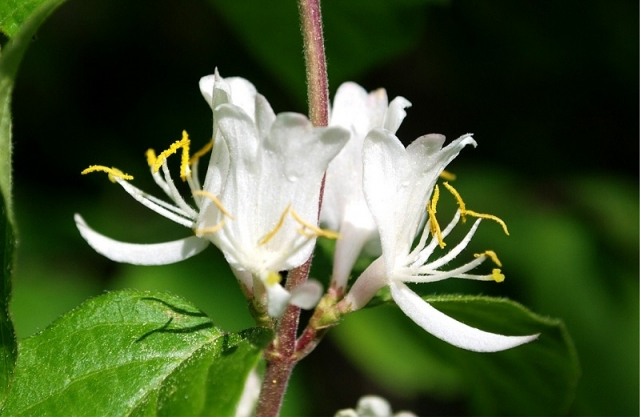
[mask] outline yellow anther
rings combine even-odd
[[[437,214],[437,202],[438,204],[440,194],[438,185],[436,184],[434,188],[434,191],[433,196],[431,202],[431,207],[435,216],[436,212]]]
[[[493,220],[497,222],[497,223],[501,225],[506,235],[509,235],[509,233],[506,225],[505,222],[496,216],[488,214],[477,213],[477,212],[469,210],[466,210],[465,213],[470,216],[478,218]]]
[[[277,232],[281,229],[284,223],[286,216],[289,212],[290,208],[290,205],[288,205],[283,212],[278,222],[274,228],[261,239],[258,243],[259,245],[263,245],[273,238]]]
[[[313,237],[314,235],[318,237],[323,237],[331,239],[337,239],[340,237],[339,233],[329,230],[322,229],[314,225],[309,223],[304,220],[293,210],[290,211],[295,220],[299,222],[303,227],[297,231],[306,237]],[[310,229],[313,233],[308,233],[305,229]]]
[[[147,159],[147,163],[150,168],[153,168],[157,160],[156,154],[154,150],[155,149],[148,149],[145,154]],[[158,171],[154,169],[154,173]]]
[[[504,281],[505,279],[505,275],[501,273],[501,270],[497,268],[496,268],[492,270],[492,277],[494,281],[499,283]]]
[[[225,221],[225,219],[222,219],[219,223],[214,226],[206,228],[198,229],[194,229],[194,234],[195,232],[196,236],[200,237],[206,234],[213,234],[215,233],[224,227]]]
[[[190,141],[187,132],[183,131],[182,139],[173,143],[170,147],[155,158],[154,164],[152,168],[154,173],[158,171],[167,157],[175,153],[180,149],[182,149],[182,153],[180,173],[181,179],[184,181],[190,175],[189,160],[189,151]],[[149,156],[147,156],[148,162],[149,160]]]
[[[269,272],[264,282],[268,286],[272,286],[278,284],[282,281],[282,278],[280,274],[276,272]]]
[[[443,182],[443,184],[450,192],[455,198],[459,207],[462,221],[463,223],[467,221],[465,216],[467,213],[466,206],[461,196],[457,190],[447,182]]]
[[[291,205],[288,205],[283,212],[276,226],[257,243],[260,245],[264,245],[275,236],[275,235],[282,227],[286,218],[287,214],[291,213],[295,220],[301,224],[303,227],[296,230],[305,237],[324,237],[332,239],[337,239],[341,236],[333,231],[322,229],[303,220],[295,211],[291,209]],[[311,232],[304,230],[308,228]]]
[[[436,211],[435,210],[435,206],[433,202],[435,199],[436,203],[438,202],[434,194],[434,199],[431,203],[427,203],[427,211],[429,216],[430,226],[430,230],[433,237],[437,238],[440,248],[444,248],[446,245],[442,237],[441,229],[438,223],[435,215]]]
[[[442,183],[452,194],[456,199],[459,206],[461,217],[463,222],[467,221],[466,220],[466,215],[478,218],[493,220],[500,224],[504,230],[505,234],[509,235],[508,229],[504,221],[496,216],[488,214],[479,213],[471,210],[467,210],[466,206],[459,193],[456,189],[446,182]]]
[[[439,177],[446,181],[453,181],[457,178],[455,174],[452,173],[445,170],[444,170],[440,173]]]
[[[116,178],[120,178],[124,180],[134,180],[133,176],[124,173],[116,168],[109,168],[104,166],[96,165],[91,165],[80,173],[83,175],[93,172],[103,172],[107,173],[110,181],[116,183]]]
[[[209,192],[202,190],[198,190],[193,192],[194,197],[195,196],[203,196],[209,198],[218,208],[223,214],[233,220],[234,218],[226,209],[222,204],[221,202],[216,196]]]
[[[474,257],[479,258],[477,257],[485,256],[490,258],[497,266],[502,267],[502,265],[495,252],[491,250],[487,250],[487,251],[478,254],[474,254]]]
[[[190,159],[189,161],[189,165],[193,165],[199,158],[203,156],[212,149],[213,145],[213,139],[206,144],[206,145],[196,152],[194,154]]]

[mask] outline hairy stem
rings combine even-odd
[[[267,363],[262,387],[256,413],[256,417],[274,417],[279,414],[283,399],[292,371],[300,356],[296,354],[296,339],[299,321],[300,309],[289,304],[277,326],[275,339],[265,353]],[[320,0],[298,0],[299,12],[303,37],[308,94],[309,114],[310,119],[314,126],[328,126],[328,85],[320,4]],[[290,291],[307,280],[312,260],[311,256],[304,264],[290,271],[287,278],[286,289]],[[324,178],[321,187],[319,206],[321,205],[324,186]]]
[[[298,0],[301,22],[301,26],[304,42],[304,48],[308,94],[309,114],[311,122],[316,126],[328,126],[328,104],[329,96],[323,33],[320,0]]]

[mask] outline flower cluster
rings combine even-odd
[[[153,178],[173,203],[167,203],[140,190],[127,182],[131,178],[114,169],[97,166],[89,167],[84,173],[99,170],[104,171],[138,201],[160,214],[193,230],[194,235],[177,241],[147,245],[139,245],[115,241],[91,230],[80,216],[76,214],[76,223],[82,235],[96,251],[115,261],[144,265],[170,264],[186,259],[200,252],[211,242],[222,251],[247,295],[257,301],[273,317],[279,317],[288,303],[311,309],[320,298],[322,290],[317,282],[311,281],[289,293],[280,285],[280,273],[303,264],[312,253],[317,236],[336,236],[317,227],[318,203],[323,175],[329,163],[347,142],[349,135],[345,129],[338,127],[315,128],[304,115],[292,113],[275,114],[267,101],[250,82],[241,78],[222,78],[217,73],[200,80],[200,89],[213,111],[213,135],[210,161],[203,186],[199,182],[197,163],[200,152],[189,158],[189,140],[186,134],[166,151],[157,156],[151,149],[146,154]],[[193,195],[192,205],[185,201],[176,188],[167,164],[167,156],[182,150],[181,177],[188,181]]]
[[[355,311],[368,303],[380,288],[388,286],[393,300],[416,323],[432,334],[456,346],[477,351],[503,350],[533,340],[538,336],[506,336],[489,333],[464,325],[436,310],[409,288],[405,283],[421,283],[453,278],[501,281],[505,278],[497,267],[485,275],[470,273],[488,259],[501,266],[495,252],[485,251],[461,266],[446,270],[445,266],[464,251],[483,218],[498,222],[508,234],[506,226],[499,218],[467,209],[459,193],[447,181],[443,185],[458,201],[458,210],[447,226],[442,230],[436,217],[440,189],[436,183],[446,167],[466,145],[477,145],[471,135],[464,135],[443,148],[445,138],[440,135],[427,135],[419,138],[406,148],[395,135],[411,103],[399,96],[390,102],[382,89],[369,93],[354,83],[345,83],[338,90],[333,105],[329,127],[313,127],[305,116],[293,113],[275,114],[267,101],[248,81],[241,78],[223,78],[217,73],[200,80],[200,90],[213,111],[213,142],[190,157],[190,142],[187,135],[157,156],[151,149],[146,158],[154,180],[170,199],[170,203],[152,196],[130,184],[131,177],[114,168],[93,165],[83,172],[103,171],[138,201],[160,214],[193,230],[193,235],[173,242],[145,245],[117,242],[91,229],[80,216],[76,214],[76,223],[82,235],[96,251],[115,261],[147,265],[168,264],[192,257],[211,243],[221,250],[243,288],[258,310],[277,319],[288,304],[313,309],[322,295],[321,284],[311,280],[289,291],[282,288],[280,273],[302,265],[311,255],[317,237],[337,238],[331,287],[340,299],[340,312]],[[185,200],[176,189],[166,159],[179,151],[182,157],[180,177],[190,185],[193,199]],[[457,224],[469,218],[476,219],[466,236],[442,256],[434,257],[434,249],[446,247],[445,240]],[[348,281],[355,262],[363,249],[380,255],[349,288]],[[210,149],[211,155],[203,186],[198,179],[198,160]],[[325,171],[326,185],[322,210],[318,205]],[[336,232],[320,228],[319,223]]]

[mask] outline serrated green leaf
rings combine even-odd
[[[206,315],[181,298],[165,293],[129,290],[111,293],[90,300],[59,319],[40,333],[21,342],[13,387],[3,411],[5,415],[111,415],[228,415],[233,413],[248,374],[256,365],[263,349],[270,342],[271,334],[268,330],[257,328],[234,334],[225,333],[215,327]]]
[[[507,351],[494,353],[475,353],[456,348],[430,335],[417,326],[397,309],[388,307],[365,310],[347,317],[342,325],[337,327],[335,332],[340,344],[367,372],[374,373],[377,368],[384,368],[388,374],[381,381],[391,383],[402,382],[405,395],[414,395],[425,390],[442,395],[463,394],[471,400],[471,414],[512,415],[555,415],[566,412],[572,401],[580,371],[576,354],[571,340],[562,322],[538,316],[516,303],[506,299],[472,296],[433,296],[424,298],[435,307],[458,320],[487,331],[510,335],[541,334],[538,340]],[[398,366],[399,362],[410,364],[412,378],[407,378],[399,372],[408,367]],[[368,355],[367,360],[357,360],[365,351]],[[377,353],[375,357],[370,356],[372,345]],[[440,378],[445,382],[445,387],[437,385]]]

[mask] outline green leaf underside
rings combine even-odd
[[[433,306],[455,319],[482,330],[509,335],[541,334],[537,340],[507,351],[492,353],[476,353],[454,347],[428,334],[403,315],[399,309],[386,307],[368,309],[349,317],[336,330],[339,342],[350,356],[369,372],[377,372],[370,367],[383,367],[389,373],[387,380],[416,387],[416,381],[409,380],[403,375],[394,375],[394,365],[389,363],[395,355],[390,350],[401,345],[403,352],[411,352],[418,357],[402,356],[401,361],[412,363],[412,375],[426,380],[419,387],[447,395],[465,395],[470,401],[470,413],[485,415],[555,415],[566,413],[572,401],[580,371],[576,352],[564,324],[558,320],[541,317],[532,313],[518,303],[505,299],[477,296],[448,295],[423,297]],[[360,361],[356,356],[372,345],[389,347],[385,349],[373,350],[374,355]],[[396,340],[386,341],[390,330],[382,327],[403,324],[391,330]],[[438,386],[438,379],[445,377],[447,387]],[[359,339],[356,333],[362,333],[367,336]],[[418,394],[414,392],[404,392],[405,396]]]
[[[256,328],[233,334],[225,333],[215,327],[208,317],[183,299],[166,293],[129,290],[107,294],[90,300],[59,319],[42,332],[21,342],[14,383],[4,410],[4,415],[145,415],[232,415],[248,374],[256,365],[263,349],[269,342],[271,335],[268,330]]]

